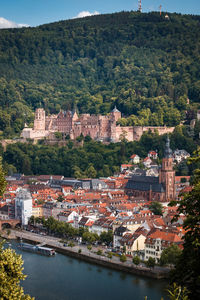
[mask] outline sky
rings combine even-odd
[[[7,28],[27,26],[36,26],[57,21],[93,15],[118,12],[123,10],[126,11],[137,10],[138,6],[138,0],[0,0],[0,28]],[[142,0],[142,12],[158,11],[161,4],[163,11],[174,12],[185,14],[200,14],[200,0]]]

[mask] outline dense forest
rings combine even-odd
[[[81,140],[77,138],[77,141],[68,140],[65,146],[62,147],[55,145],[56,146],[44,145],[44,140],[35,146],[31,141],[27,144],[18,143],[8,145],[5,153],[1,147],[1,154],[3,157],[5,171],[9,174],[17,172],[23,173],[27,175],[51,174],[60,175],[67,177],[84,178],[107,177],[115,173],[119,172],[121,163],[130,163],[130,156],[135,153],[139,155],[142,158],[146,157],[148,152],[153,149],[158,151],[159,157],[157,163],[160,165],[166,141],[166,135],[160,136],[156,133],[149,132],[145,132],[139,142],[128,142],[125,140],[119,143],[111,143],[107,145],[93,140],[88,136]],[[196,144],[183,127],[184,126],[178,126],[170,136],[172,149],[184,149],[190,153],[196,150]],[[177,175],[186,175],[191,174],[196,165],[189,165],[185,162],[177,166]]]
[[[47,113],[56,113],[61,109],[71,109],[76,105],[80,113],[85,112],[107,114],[115,105],[123,113],[123,117],[119,122],[122,126],[129,125],[162,125],[175,126],[185,119],[185,110],[194,112],[199,108],[200,92],[200,29],[200,16],[173,14],[168,14],[169,18],[165,18],[165,14],[160,15],[156,12],[149,13],[129,12],[122,12],[114,14],[101,15],[52,23],[33,28],[7,29],[0,30],[0,138],[19,136],[25,122],[31,125],[33,121],[33,111],[40,106],[44,107]]]

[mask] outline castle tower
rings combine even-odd
[[[77,121],[79,117],[78,118],[78,113],[76,107],[72,112],[72,121]]]
[[[111,142],[116,142],[116,122],[114,120],[110,120],[110,125],[109,123],[110,127],[110,134],[109,135],[111,136],[109,137]]]
[[[159,178],[159,182],[163,184],[165,188],[165,200],[168,201],[175,199],[175,172],[173,169],[173,164],[172,151],[170,148],[170,141],[168,136],[167,139],[165,149],[164,157],[162,161],[162,167],[160,171]]]
[[[45,112],[43,108],[40,108],[36,109],[35,113],[34,126],[34,130],[39,131],[44,131],[45,129]]]
[[[121,117],[121,113],[116,107],[116,105],[113,110],[111,112],[112,119],[113,119],[117,122]]]

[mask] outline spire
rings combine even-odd
[[[112,111],[113,112],[121,112],[117,109],[116,104],[114,108]]]
[[[75,113],[76,113],[78,117],[78,112],[79,114],[78,110],[76,102],[75,101],[74,106],[72,112],[73,117]]]
[[[169,158],[172,157],[172,151],[170,147],[170,140],[168,134],[167,137],[165,148],[164,155],[165,158]]]

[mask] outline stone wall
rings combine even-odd
[[[158,131],[159,134],[172,133],[175,127],[158,127],[148,126],[144,127],[140,126],[135,126],[121,127],[116,125],[117,120],[121,117],[121,113],[115,108],[111,113],[105,116],[101,115],[97,115],[83,114],[78,116],[76,112],[69,112],[71,111],[64,112],[62,111],[57,115],[46,116],[44,109],[36,109],[35,116],[34,125],[34,129],[28,128],[24,128],[21,135],[24,138],[28,138],[35,139],[47,137],[52,132],[58,131],[70,135],[71,139],[75,139],[82,134],[84,136],[89,135],[92,139],[96,139],[105,142],[111,142],[109,141],[117,142],[124,138],[130,141],[139,140],[144,132],[150,130],[153,132]]]

